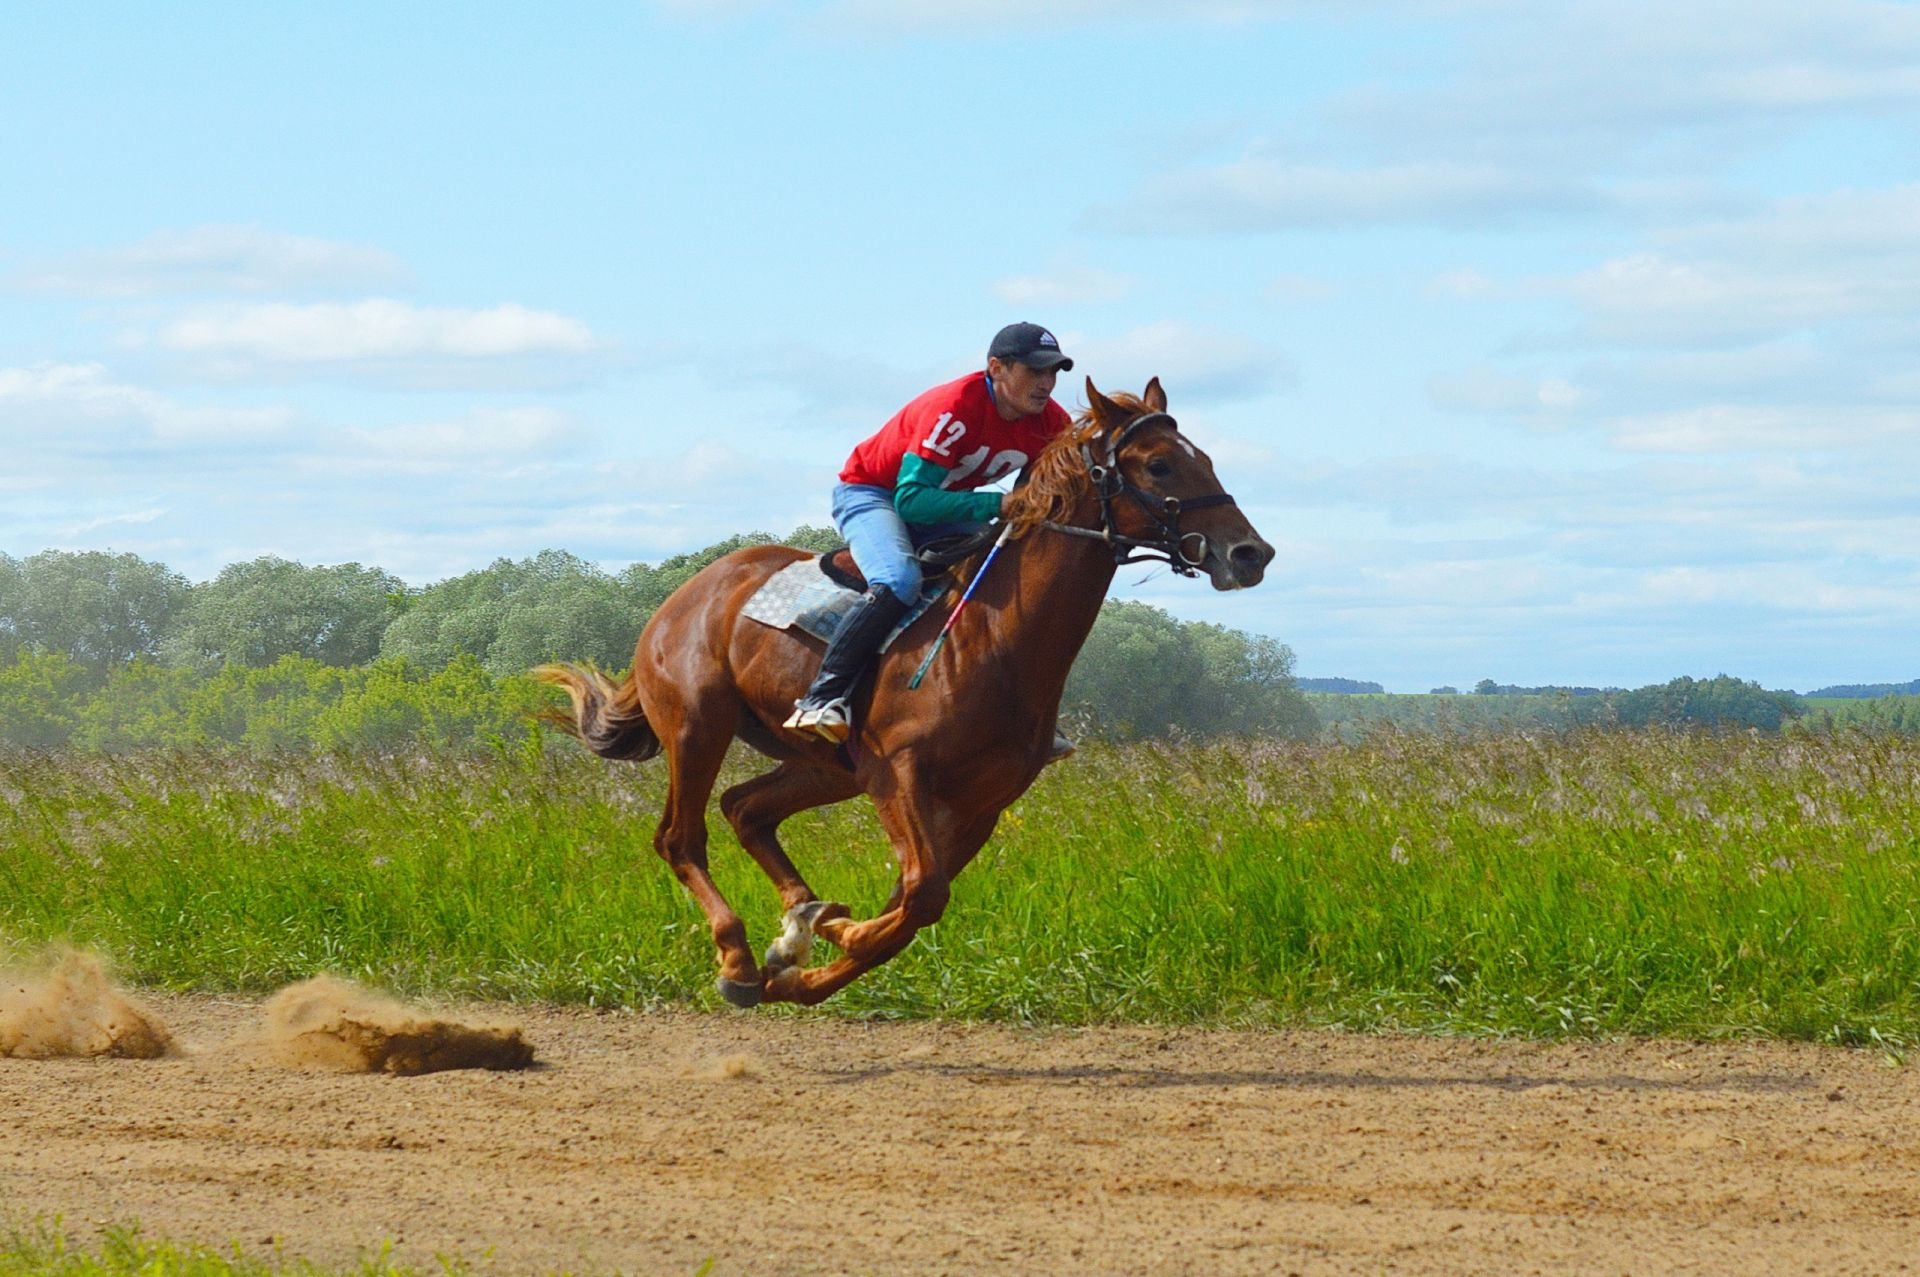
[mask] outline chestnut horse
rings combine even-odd
[[[617,686],[599,672],[570,665],[542,666],[535,675],[568,691],[573,712],[551,711],[552,720],[608,759],[643,759],[665,749],[671,781],[653,844],[706,914],[718,952],[721,994],[740,1007],[767,1001],[819,1002],[894,955],[945,912],[951,882],[985,845],[1001,813],[1027,790],[1049,758],[1062,690],[1120,563],[1156,557],[1187,576],[1203,570],[1219,591],[1256,585],[1274,553],[1222,489],[1209,458],[1178,431],[1156,377],[1140,396],[1106,397],[1087,380],[1088,409],[1041,453],[1003,505],[1011,534],[917,690],[907,685],[942,625],[930,611],[907,629],[864,676],[853,700],[854,729],[845,751],[812,734],[780,727],[817,668],[824,647],[817,639],[740,618],[741,608],[770,576],[806,554],[780,545],[742,549],[707,566],[665,601],[639,636],[631,674]],[[856,921],[844,905],[820,901],[783,850],[775,831],[792,814],[868,793],[899,862],[899,878],[880,914]],[[786,908],[783,931],[758,965],[741,921],[708,875],[706,805],[734,737],[780,762],[773,770],[726,790],[719,802],[740,843],[773,881]],[[807,966],[816,935],[842,954],[828,965]]]

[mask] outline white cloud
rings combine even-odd
[[[1428,382],[1429,399],[1439,408],[1451,412],[1518,414],[1565,414],[1579,407],[1583,399],[1582,391],[1563,379],[1512,376],[1483,365],[1455,374],[1434,375]]]
[[[1576,158],[1589,168],[1642,154],[1653,139],[1712,130],[1722,144],[1700,156],[1718,164],[1742,148],[1734,132],[1749,125],[1776,131],[1783,121],[1920,103],[1920,15],[1910,6],[1874,0],[1826,0],[1815,6],[1792,0],[1696,0],[1651,14],[1646,6],[1596,0],[1572,0],[1562,4],[1504,7],[1495,22],[1458,24],[1463,54],[1415,88],[1385,89],[1374,86],[1346,95],[1329,114],[1335,127],[1359,135],[1388,154],[1506,154],[1561,166]]]
[[[1490,276],[1474,268],[1457,268],[1436,274],[1428,283],[1426,291],[1429,296],[1452,298],[1464,300],[1483,300],[1500,296],[1504,288]]]
[[[1644,594],[1653,601],[1701,606],[1761,607],[1776,610],[1824,613],[1912,614],[1917,608],[1913,591],[1903,585],[1863,585],[1837,582],[1817,568],[1800,565],[1764,565],[1747,568],[1677,566],[1646,574],[1639,581]]]
[[[737,18],[755,15],[776,7],[775,0],[644,0],[647,6],[668,19],[705,25]]]
[[[1758,340],[1852,316],[1900,314],[1913,308],[1920,279],[1913,271],[1920,259],[1893,270],[1829,259],[1826,263],[1804,262],[1769,270],[1741,260],[1681,260],[1648,251],[1614,259],[1555,285],[1577,302],[1585,317],[1583,333],[1591,338],[1626,345]]]
[[[28,368],[0,368],[0,430],[14,435],[15,449],[32,442],[36,454],[79,441],[63,438],[57,431],[93,428],[119,428],[155,443],[178,444],[262,441],[283,437],[292,425],[292,413],[279,408],[216,408],[187,405],[159,393],[117,381],[102,364],[46,364]]]
[[[1713,399],[1797,396],[1817,393],[1835,370],[1833,361],[1813,340],[1802,338],[1728,349],[1682,350],[1666,353],[1648,353],[1590,367],[1582,380],[1601,389],[1606,402],[1633,405],[1652,399],[1670,404],[1676,397]]]
[[[347,304],[216,306],[196,308],[163,325],[155,340],[166,349],[197,355],[234,356],[286,364],[316,364],[437,359],[479,360],[528,355],[581,355],[594,351],[597,343],[588,327],[579,320],[510,303],[486,309],[424,308],[387,298]]]
[[[1178,413],[1182,401],[1215,401],[1248,398],[1290,387],[1298,379],[1294,360],[1272,345],[1174,320],[1164,320],[1128,331],[1112,338],[1063,338],[1063,346],[1075,353],[1076,375],[1087,374],[1106,392],[1137,392],[1155,375],[1160,377]]]
[[[1583,308],[1590,333],[1627,344],[1645,339],[1710,341],[1767,337],[1844,320],[1909,321],[1920,311],[1920,182],[1876,190],[1841,190],[1818,196],[1785,198],[1742,218],[1714,220],[1665,230],[1654,237],[1658,248],[1609,261],[1594,270],[1548,284],[1570,296]]]
[[[1062,306],[1110,302],[1122,299],[1132,290],[1134,280],[1127,276],[1098,269],[1081,267],[1063,267],[1048,273],[1007,277],[994,282],[991,287],[997,297],[1013,305],[1030,306]]]
[[[1479,226],[1548,214],[1582,213],[1606,207],[1609,197],[1590,183],[1537,170],[1448,161],[1421,161],[1361,168],[1297,164],[1255,157],[1220,166],[1169,172],[1150,179],[1118,206],[1096,209],[1088,217],[1095,226],[1122,231],[1240,233],[1299,227],[1346,227],[1400,224]]]
[[[34,292],[121,298],[203,293],[272,294],[366,290],[404,282],[408,273],[398,258],[378,249],[238,225],[212,225],[179,232],[162,232],[126,247],[72,256],[32,269],[10,281],[12,287]]]
[[[1631,451],[1695,453],[1878,449],[1894,446],[1920,448],[1920,411],[1842,406],[1820,407],[1773,407],[1724,404],[1606,419],[1601,423],[1618,447]]]
[[[585,436],[581,426],[565,413],[546,407],[478,408],[460,420],[404,424],[382,428],[352,428],[344,432],[335,454],[321,463],[330,467],[382,470],[405,466],[410,472],[466,470],[478,465],[548,457],[556,450],[576,444]]]
[[[1516,553],[1547,555],[1592,566],[1789,560],[1841,556],[1920,561],[1920,513],[1914,509],[1906,467],[1880,464],[1880,456],[1698,455],[1645,456],[1600,470],[1483,462],[1463,456],[1395,456],[1346,465],[1279,455],[1236,458],[1231,470],[1235,491],[1255,494],[1297,525],[1302,510],[1314,511],[1304,526],[1320,529],[1354,519],[1428,542],[1436,534],[1476,528],[1510,538]]]
[[[1236,25],[1321,16],[1338,17],[1350,15],[1353,8],[1336,0],[1190,0],[1174,8],[1158,0],[1055,0],[1039,15],[1028,0],[832,0],[819,14],[819,23],[832,29],[874,33],[906,34],[957,30],[977,32],[995,27],[1019,27],[1043,20],[1049,30],[1148,24],[1159,26],[1201,23]],[[1372,0],[1371,10],[1453,11],[1485,7],[1493,0]],[[670,9],[685,9],[691,0],[655,0]]]
[[[66,535],[79,538],[106,528],[148,525],[164,517],[170,512],[163,508],[154,508],[131,511],[87,520],[74,525],[65,530]]]
[[[1287,274],[1272,278],[1263,291],[1266,298],[1278,302],[1306,302],[1326,300],[1338,295],[1340,289],[1332,280],[1296,274]]]
[[[1817,195],[1782,198],[1743,217],[1714,219],[1665,231],[1657,238],[1679,250],[1726,259],[1791,264],[1830,259],[1854,261],[1894,259],[1905,263],[1920,252],[1920,181],[1880,188],[1842,189]]]

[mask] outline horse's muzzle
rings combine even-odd
[[[1255,533],[1224,543],[1210,543],[1204,563],[1213,587],[1221,591],[1248,588],[1261,583],[1267,566],[1275,556],[1275,549]]]

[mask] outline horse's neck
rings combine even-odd
[[[1005,600],[995,620],[998,652],[1028,696],[1046,696],[1057,702],[1073,663],[1095,623],[1116,569],[1111,549],[1103,542],[1037,527],[1005,548],[1013,561],[1007,565]]]

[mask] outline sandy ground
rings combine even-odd
[[[140,1220],[151,1234],[343,1262],[388,1237],[402,1260],[431,1266],[435,1251],[461,1254],[486,1272],[582,1271],[689,1275],[711,1258],[714,1274],[1079,1273],[1890,1273],[1920,1270],[1920,1075],[1873,1054],[1768,1044],[1530,1045],[1454,1040],[1136,1030],[1075,1031],[854,1023],[807,1016],[588,1013],[515,1007],[480,1010],[520,1023],[538,1058],[528,1071],[349,1074],[294,1068],[238,1047],[262,1020],[262,1004],[231,999],[148,997],[187,1054],[165,1059],[0,1059],[0,1214],[61,1214],[77,1237],[101,1221]]]

